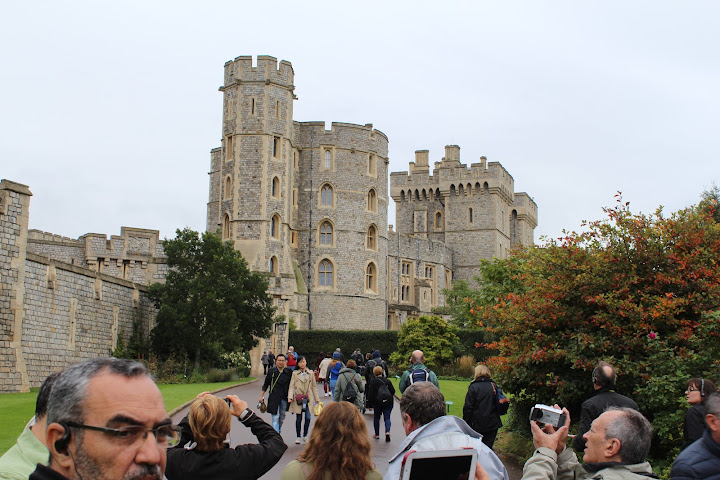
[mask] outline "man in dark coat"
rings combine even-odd
[[[267,405],[267,412],[272,415],[272,425],[278,433],[280,433],[285,414],[288,409],[288,403],[287,399],[292,372],[286,365],[286,359],[284,354],[278,354],[276,358],[276,365],[267,373],[262,389],[262,393],[259,401],[263,402],[265,393],[269,388],[269,395]]]
[[[680,453],[672,465],[671,476],[673,480],[707,479],[714,480],[720,479],[720,393],[712,393],[704,402],[707,412],[705,419],[707,428],[702,437]]]
[[[631,399],[614,391],[616,380],[616,373],[613,367],[608,362],[600,361],[594,369],[592,375],[594,390],[590,397],[582,404],[580,424],[572,445],[575,451],[580,452],[584,450],[586,442],[583,436],[589,430],[592,423],[598,417],[609,407],[625,407],[634,409],[639,411],[638,405]]]

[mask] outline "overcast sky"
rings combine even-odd
[[[443,158],[445,144],[459,144],[463,164],[478,162],[480,156],[502,163],[514,178],[516,192],[527,192],[539,206],[539,224],[534,236],[560,237],[562,229],[577,229],[582,219],[597,219],[619,190],[634,211],[652,212],[661,204],[670,212],[697,203],[701,191],[720,181],[720,1],[466,1],[301,2],[177,1],[0,1],[0,177],[29,185],[32,192],[30,227],[75,238],[89,232],[119,235],[121,226],[158,229],[164,238],[180,227],[205,228],[210,150],[221,143],[223,63],[241,55],[268,55],[293,62],[296,89],[295,120],[372,124],[390,138],[390,171],[406,171],[416,149],[430,149],[430,164]],[[393,207],[388,222],[395,224]]]

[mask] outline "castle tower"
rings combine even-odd
[[[224,239],[233,241],[235,248],[241,252],[253,270],[270,272],[270,292],[276,299],[280,314],[287,314],[288,306],[283,303],[297,290],[290,250],[294,176],[293,163],[296,159],[292,150],[294,73],[290,63],[268,56],[258,56],[256,67],[251,56],[241,56],[225,64],[224,85],[220,87],[223,97],[222,147],[212,150],[207,225],[208,231],[220,230]]]
[[[460,147],[455,145],[445,146],[445,157],[434,165],[433,174],[429,173],[428,152],[424,150],[416,151],[416,161],[410,163],[410,172],[396,172],[391,174],[391,194],[397,205],[397,233],[442,242],[453,250],[452,267],[454,278],[472,281],[478,270],[480,259],[505,258],[515,244],[528,245],[533,244],[533,231],[537,224],[537,206],[526,193],[514,193],[514,178],[497,162],[487,163],[486,157],[481,157],[481,161],[468,167],[460,162]]]

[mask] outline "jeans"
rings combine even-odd
[[[335,388],[337,383],[337,379],[334,379],[334,381],[331,377],[330,382],[331,396],[334,400],[334,396]]]
[[[304,432],[303,437],[307,437],[309,429],[311,419],[310,406],[306,400],[304,406],[304,411],[296,415],[296,428],[297,438],[301,437],[302,416],[306,417],[305,418]]]
[[[491,449],[493,448],[493,445],[497,435],[498,429],[497,429],[485,432],[477,432],[482,434],[482,442],[486,445]]]
[[[282,424],[284,420],[288,405],[287,399],[282,399],[279,404],[278,410],[278,414],[271,414],[271,418],[272,426],[279,434],[281,431]]]
[[[391,420],[390,418],[393,405],[391,405],[386,408],[382,410],[379,408],[375,407],[373,411],[374,415],[374,427],[375,435],[379,436],[380,424],[380,415],[384,416],[385,432],[386,434],[390,433],[391,425]]]

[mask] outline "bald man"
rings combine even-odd
[[[606,362],[600,361],[593,370],[592,377],[594,391],[588,399],[582,404],[580,424],[572,445],[575,451],[580,452],[584,450],[586,442],[584,435],[590,428],[593,421],[601,415],[604,411],[610,407],[625,407],[634,409],[639,411],[638,405],[631,399],[614,391],[616,380],[616,373],[612,365]]]
[[[436,374],[427,368],[424,364],[425,358],[423,352],[420,350],[414,350],[411,355],[409,368],[402,375],[399,385],[400,392],[403,393],[408,386],[420,381],[429,381],[439,388],[439,384]]]

